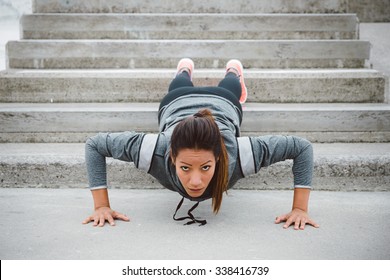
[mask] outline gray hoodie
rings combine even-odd
[[[210,109],[219,127],[227,149],[229,161],[229,179],[228,188],[232,187],[239,179],[257,173],[261,168],[286,159],[293,159],[292,171],[294,176],[294,188],[311,188],[313,168],[313,153],[311,143],[305,139],[293,136],[278,136],[274,135],[250,137],[240,137],[240,114],[238,108],[232,103],[221,97],[212,95],[194,93],[176,99],[160,110],[159,134],[149,134],[133,132],[109,133],[101,133],[88,139],[86,143],[86,160],[90,190],[107,188],[105,157],[112,157],[123,161],[134,162],[136,167],[147,172],[157,179],[163,186],[191,200],[200,201],[211,198],[211,190],[207,189],[201,197],[193,198],[187,194],[176,174],[175,168],[172,164],[169,155],[171,134],[176,124],[181,120],[205,108]]]

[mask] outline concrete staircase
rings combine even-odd
[[[133,130],[149,132],[157,131],[157,104],[165,94],[178,60],[183,57],[192,57],[196,65],[194,81],[196,85],[215,85],[224,75],[224,65],[231,58],[239,58],[245,66],[249,98],[244,107],[245,114],[242,129],[244,135],[289,134],[303,136],[314,142],[315,154],[315,189],[337,190],[390,190],[390,106],[388,102],[388,78],[370,67],[370,43],[359,39],[359,23],[355,14],[346,14],[346,1],[340,0],[317,1],[266,0],[146,1],[91,0],[87,1],[34,0],[33,14],[21,18],[21,40],[9,42],[7,46],[7,70],[0,74],[0,160],[1,187],[81,187],[87,185],[83,157],[83,143],[87,137],[101,131],[118,131]],[[288,188],[291,183],[291,161],[275,165],[252,177],[241,181],[238,187],[259,189]],[[160,187],[151,177],[136,170],[132,164],[109,161],[112,187]]]

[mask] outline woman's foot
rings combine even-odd
[[[240,61],[235,59],[231,59],[233,60],[228,61],[226,65],[226,74],[229,73],[233,73],[239,78],[241,86],[241,96],[239,102],[242,104],[246,102],[248,94],[247,93],[247,89],[244,82],[243,69],[243,67]]]
[[[192,81],[192,77],[194,69],[194,62],[189,58],[184,58],[180,60],[177,66],[177,71],[175,75],[175,77],[184,71],[188,73],[189,76],[191,81]]]

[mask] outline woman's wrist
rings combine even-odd
[[[295,188],[294,191],[294,196],[292,209],[298,209],[303,211],[308,212],[308,204],[310,193],[310,189],[304,188]]]
[[[103,207],[110,207],[108,192],[106,188],[104,189],[91,190],[94,202],[94,209],[96,210]]]

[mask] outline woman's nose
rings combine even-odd
[[[192,186],[196,186],[200,185],[202,181],[201,176],[200,174],[195,173],[194,175],[193,173],[190,179],[190,183]]]

